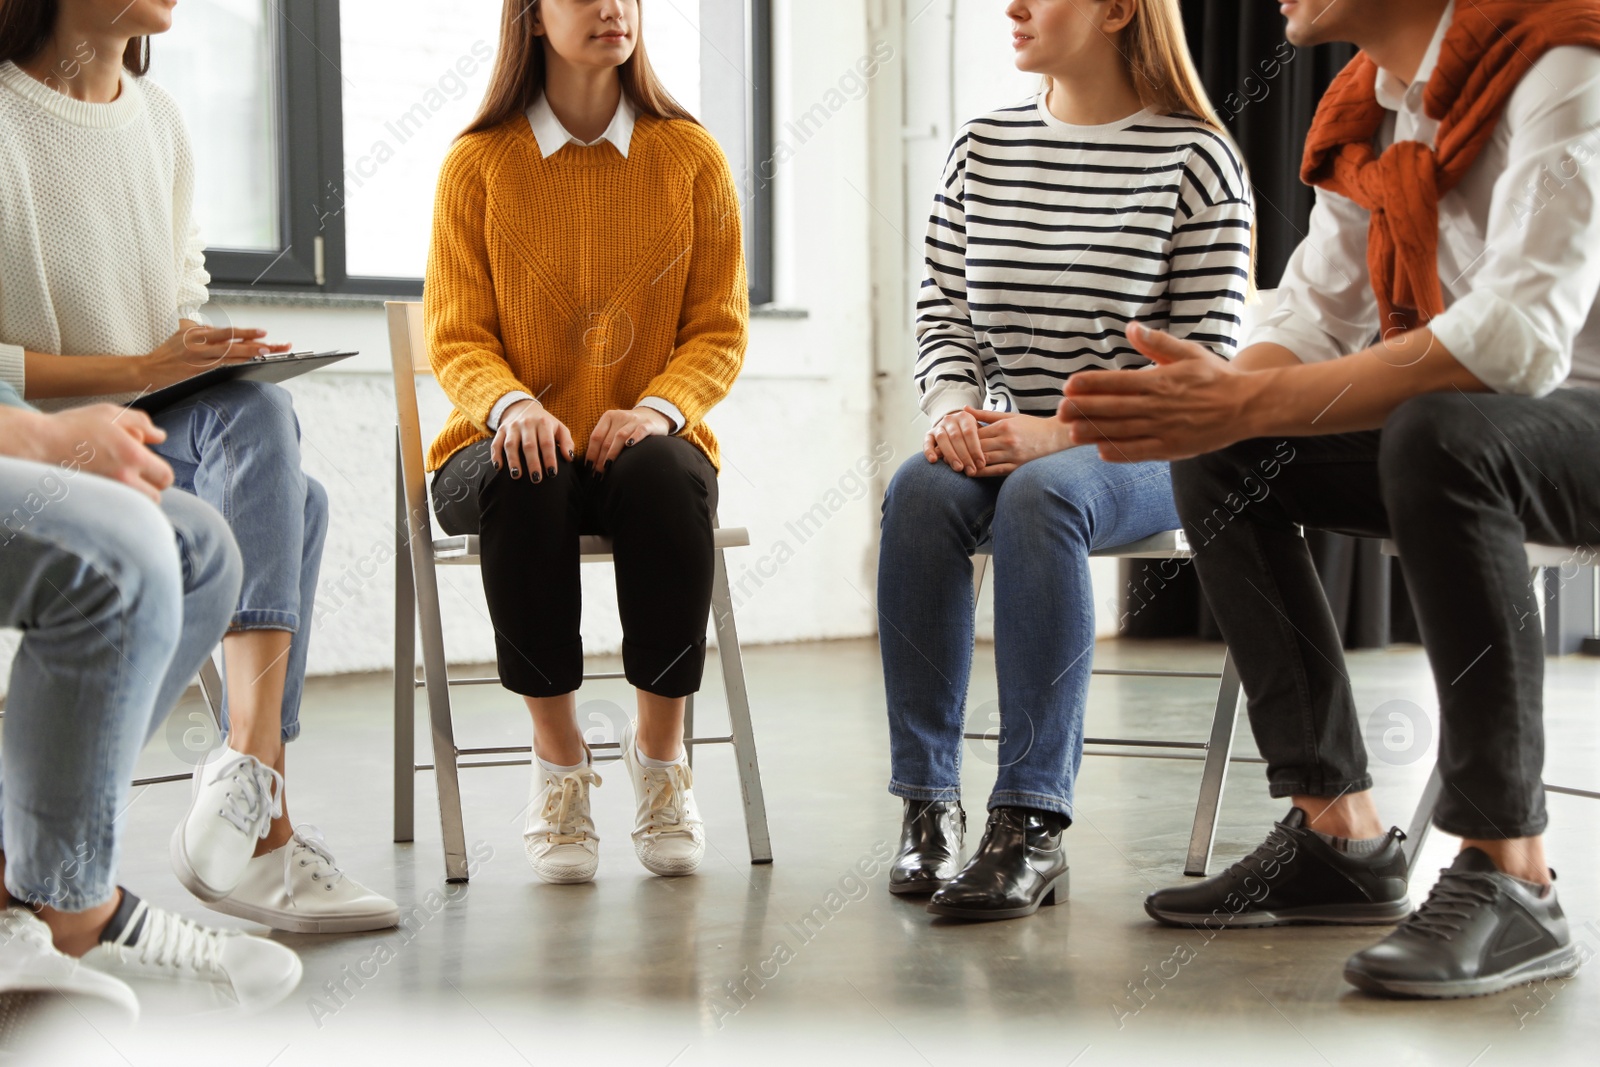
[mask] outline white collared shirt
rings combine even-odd
[[[620,97],[618,107],[610,123],[599,138],[585,143],[567,130],[553,111],[545,94],[541,93],[537,100],[527,109],[526,114],[543,157],[548,159],[570,142],[589,148],[609,140],[624,158],[628,156],[637,115],[625,92]]]
[[[1561,46],[1541,56],[1514,91],[1492,136],[1460,183],[1439,201],[1438,270],[1447,310],[1427,324],[1441,344],[1490,388],[1506,394],[1544,395],[1562,384],[1600,386],[1600,316],[1593,314],[1600,285],[1600,50]],[[1308,233],[1285,268],[1276,309],[1252,332],[1248,343],[1272,342],[1290,349],[1304,362],[1330,360],[1363,349],[1392,324],[1381,323],[1367,265],[1368,212],[1347,198],[1318,188]],[[1400,138],[1431,142],[1439,124],[1425,114],[1423,95],[1455,10],[1448,5],[1413,81],[1408,85],[1381,68],[1375,83],[1377,101],[1389,111],[1375,141],[1380,149]]]
[[[590,147],[609,141],[626,160],[629,155],[637,114],[625,92],[621,95],[617,109],[610,123],[598,139],[585,142],[569,132],[554,113],[545,94],[541,93],[537,100],[527,109],[526,116],[543,158],[549,159],[569,143]],[[648,396],[641,399],[637,406],[653,409],[668,417],[674,435],[682,430],[686,421],[677,406],[662,398]],[[497,431],[505,410],[516,401],[536,399],[530,394],[522,391],[512,391],[501,397],[491,411],[487,425],[491,432]]]

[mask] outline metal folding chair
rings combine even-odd
[[[1156,758],[1204,760],[1200,788],[1185,864],[1185,875],[1204,877],[1209,865],[1229,762],[1264,762],[1257,758],[1231,756],[1242,686],[1230,654],[1225,650],[1220,672],[1109,668],[1093,668],[1094,675],[1218,679],[1220,685],[1207,741],[1085,737],[1084,745],[1111,750],[1095,754]],[[1126,559],[1189,559],[1193,553],[1182,530],[1158,534],[1134,543],[1092,552],[1090,556]],[[974,558],[974,603],[982,587],[991,553],[989,545],[981,545]],[[963,737],[976,740],[997,740],[995,734],[967,732]],[[1176,750],[1151,754],[1150,750]]]
[[[1436,763],[1431,773],[1407,829],[1407,838],[1402,846],[1407,862],[1408,875],[1414,872],[1415,865],[1432,826],[1433,817],[1443,790],[1442,777]],[[1596,550],[1530,544],[1525,545],[1530,571],[1535,572],[1550,567],[1558,568],[1570,562],[1581,551],[1588,551],[1592,553]],[[1600,800],[1600,792],[1547,784],[1543,785],[1547,792]],[[1386,540],[1381,544],[1384,555],[1399,557],[1398,549],[1392,541]]]
[[[466,847],[458,777],[460,768],[530,765],[532,746],[457,748],[448,691],[454,685],[500,685],[497,677],[450,678],[446,665],[436,566],[479,564],[477,536],[434,538],[425,484],[424,457],[415,376],[432,374],[423,338],[420,302],[386,302],[397,407],[396,468],[397,517],[394,700],[394,841],[414,840],[414,776],[417,771],[433,769],[438,793],[447,882],[467,881]],[[685,743],[691,758],[696,745],[730,744],[735,750],[752,864],[770,863],[772,858],[764,800],[724,551],[751,544],[745,528],[717,528],[714,539],[715,559],[711,613],[729,712],[729,736],[693,737],[694,700],[691,696],[686,710]],[[434,763],[417,765],[414,752],[415,690],[426,690]],[[580,557],[585,564],[611,561],[610,539],[587,536],[580,538]],[[422,640],[423,676],[414,673],[418,622]],[[619,672],[585,673],[585,680],[622,678]],[[526,753],[529,757],[461,762],[459,757],[504,757]],[[591,745],[596,750],[618,750],[615,741]]]

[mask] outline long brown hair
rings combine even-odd
[[[543,42],[534,32],[534,13],[541,0],[504,0],[496,62],[484,100],[475,118],[462,135],[485,131],[527,110],[544,90],[546,70]],[[623,92],[638,114],[698,122],[668,91],[649,62],[641,31],[632,54],[618,69]]]
[[[1232,144],[1232,139],[1215,112],[1191,58],[1178,0],[1135,0],[1137,12],[1123,32],[1124,54],[1128,59],[1134,82],[1144,107],[1159,114],[1186,114],[1200,120]],[[1256,226],[1252,220],[1247,295],[1252,299],[1255,293]]]
[[[41,50],[53,31],[59,12],[59,0],[0,0],[0,61],[26,62]],[[148,72],[150,53],[148,37],[130,38],[123,55],[122,64],[131,73],[142,76]]]

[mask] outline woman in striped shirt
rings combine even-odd
[[[905,800],[902,840],[889,884],[893,893],[931,894],[930,912],[973,920],[1020,917],[1066,897],[1068,873],[1061,832],[1070,825],[1095,627],[1088,553],[1178,528],[1166,463],[1105,463],[1094,448],[1072,448],[1055,414],[1065,381],[1076,372],[1137,370],[1150,362],[1130,345],[1125,332],[1133,321],[1205,344],[1222,359],[1233,355],[1250,280],[1253,209],[1248,177],[1208,103],[1188,57],[1177,0],[1016,0],[1008,5],[1018,68],[1044,76],[1038,97],[969,121],[953,145],[935,201],[926,242],[926,275],[918,302],[916,379],[922,408],[932,421],[924,449],[896,472],[884,504],[878,591],[891,737],[891,792]],[[958,871],[965,821],[959,789],[965,699],[973,649],[972,555],[982,546],[993,554],[1000,709],[999,767],[986,829],[974,856]]]

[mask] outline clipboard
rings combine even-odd
[[[141,396],[130,402],[129,407],[153,413],[221,383],[238,380],[250,380],[278,383],[358,355],[357,351],[331,351],[327,352],[294,352],[260,356],[247,361],[214,367],[174,384]]]

